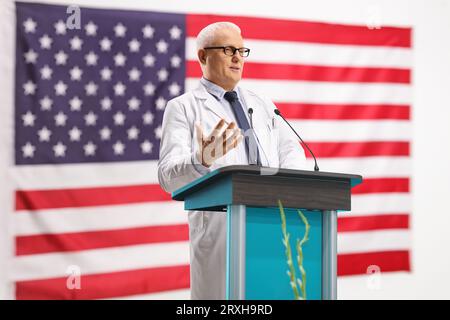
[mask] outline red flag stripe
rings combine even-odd
[[[274,102],[280,111],[286,118],[297,119],[331,120],[379,120],[383,119],[406,120],[410,120],[410,106],[404,105],[354,105],[322,104],[296,103]]]
[[[108,187],[104,188],[93,188],[44,190],[22,190],[16,192],[16,210],[19,212],[23,210],[28,210],[33,211],[47,209],[110,205],[157,201],[170,201],[170,195],[164,192],[159,185],[149,185],[141,186],[136,186],[120,187],[114,188]],[[367,179],[360,185],[353,189],[354,193],[393,192],[409,192],[408,179],[387,178],[385,179]],[[324,157],[322,147],[317,143],[308,143],[318,157]],[[154,190],[154,193],[146,194],[150,190]],[[137,194],[132,194],[132,190],[135,190]],[[120,190],[125,190],[121,194]],[[346,156],[352,156],[347,153]],[[91,191],[95,189],[95,193]]]
[[[163,291],[181,289],[188,289],[190,286],[190,278],[189,265],[184,265],[180,266],[175,266],[133,270],[110,273],[85,275],[80,276],[81,289],[67,289],[67,277],[16,282],[16,299],[22,300],[55,299],[59,300],[66,299],[100,299],[145,294]]]
[[[246,79],[294,80],[313,81],[346,82],[379,83],[410,83],[410,70],[405,69],[383,68],[372,68],[320,66],[306,65],[258,63],[252,62],[246,62],[242,76]],[[186,76],[192,78],[199,78],[203,75],[198,61],[187,61],[186,66]]]
[[[287,20],[237,16],[201,15],[187,15],[186,22],[186,28],[187,36],[194,37],[207,25],[219,21],[229,21],[235,23],[242,29],[243,37],[249,39],[308,42],[313,43],[336,44],[361,45],[405,47],[411,47],[411,28],[389,27],[385,27],[378,29],[370,29],[365,26],[349,25]]]
[[[189,239],[187,223],[182,225],[160,226],[154,226],[116,230],[53,234],[47,234],[24,236],[20,236],[16,237],[16,255],[20,256],[24,255],[39,254],[53,252],[65,252],[104,248],[139,244],[143,244],[159,242],[184,241],[188,241]],[[358,231],[381,229],[396,229],[409,227],[409,219],[407,214],[403,215],[385,215],[361,217],[339,217],[339,232]]]
[[[354,232],[375,230],[388,229],[409,229],[409,214],[385,214],[381,215],[365,216],[351,217],[351,212],[349,217],[339,217],[338,222],[338,232]]]
[[[57,208],[80,207],[108,205],[113,205],[159,201],[166,201],[171,199],[170,194],[166,193],[158,184],[150,184],[148,185],[141,185],[104,187],[69,189],[37,190],[22,190],[16,191],[15,196],[16,211],[27,210],[52,209]]]
[[[406,192],[406,193],[410,191],[409,186],[409,178],[365,178],[361,184],[356,186],[352,190],[352,194],[382,193],[395,192]]]
[[[152,226],[114,230],[81,232],[73,233],[46,234],[23,236],[16,236],[16,255],[20,256],[24,255],[39,254],[53,252],[62,252],[86,250],[113,247],[142,244],[161,242],[188,241],[189,239],[188,224],[178,224],[180,225]]]
[[[370,271],[369,266],[376,266],[381,272],[404,271],[411,271],[410,262],[410,256],[409,251],[386,251],[384,252],[356,253],[357,254],[342,254],[338,255],[338,276],[342,276],[360,274],[366,274]]]
[[[307,142],[309,146],[313,151],[317,157],[355,157],[378,156],[409,156],[410,152],[410,143],[406,141],[368,141],[366,142]],[[312,157],[307,151],[306,154],[307,158]]]

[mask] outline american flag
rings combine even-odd
[[[15,115],[11,133],[15,144],[3,148],[9,150],[13,165],[1,192],[14,192],[10,213],[14,252],[8,278],[17,299],[47,299],[162,298],[189,298],[189,252],[187,218],[181,203],[175,202],[158,185],[156,162],[158,158],[162,116],[167,100],[197,86],[201,71],[196,60],[195,37],[204,26],[216,21],[231,21],[241,26],[246,46],[252,50],[244,69],[243,86],[270,97],[309,144],[318,158],[321,170],[362,174],[366,181],[353,192],[351,213],[339,213],[338,275],[364,274],[373,266],[382,271],[409,271],[409,216],[411,209],[410,183],[411,29],[393,27],[371,28],[360,26],[258,18],[81,8],[81,25],[79,29],[68,29],[66,7],[40,4],[16,3],[15,104],[8,106]]]

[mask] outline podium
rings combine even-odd
[[[293,258],[295,259],[295,239],[302,239],[305,232],[305,227],[296,210],[300,209],[310,224],[309,240],[303,246],[303,266],[306,272],[306,299],[336,299],[337,293],[337,212],[351,210],[351,188],[362,182],[362,177],[358,175],[273,168],[254,166],[234,165],[217,169],[173,192],[172,199],[184,202],[184,210],[217,211],[227,211],[226,299],[236,300],[251,299],[295,299],[287,272],[288,268],[282,234],[281,220],[278,200],[282,203],[285,210],[287,229],[290,236]],[[294,261],[295,268],[299,277],[297,261]]]

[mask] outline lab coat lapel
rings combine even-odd
[[[204,87],[200,84],[199,85],[194,91],[194,95],[195,97],[204,101],[203,103],[206,108],[211,112],[217,116],[217,121],[221,120],[220,119],[220,118],[224,118],[227,122],[231,121],[227,115],[224,112],[218,101],[210,94],[208,93]]]

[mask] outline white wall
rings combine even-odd
[[[443,298],[450,299],[450,251],[447,247],[450,237],[450,209],[447,209],[447,201],[450,197],[450,172],[447,167],[450,162],[450,1],[442,0],[384,0],[380,1],[368,0],[301,0],[291,1],[281,0],[273,1],[249,0],[238,2],[232,1],[190,0],[181,1],[169,0],[110,0],[101,2],[103,6],[132,9],[142,9],[181,12],[212,13],[275,17],[331,22],[365,24],[370,14],[378,10],[382,24],[397,26],[412,26],[414,30],[414,64],[413,68],[414,102],[412,117],[413,121],[413,172],[412,189],[414,202],[412,219],[413,237],[413,273],[393,273],[381,276],[380,289],[371,290],[366,276],[340,278],[338,285],[338,295],[340,299],[414,299]],[[71,3],[87,6],[92,4],[92,0],[66,1],[52,0],[46,3]],[[4,12],[0,12],[0,19],[3,19]]]

